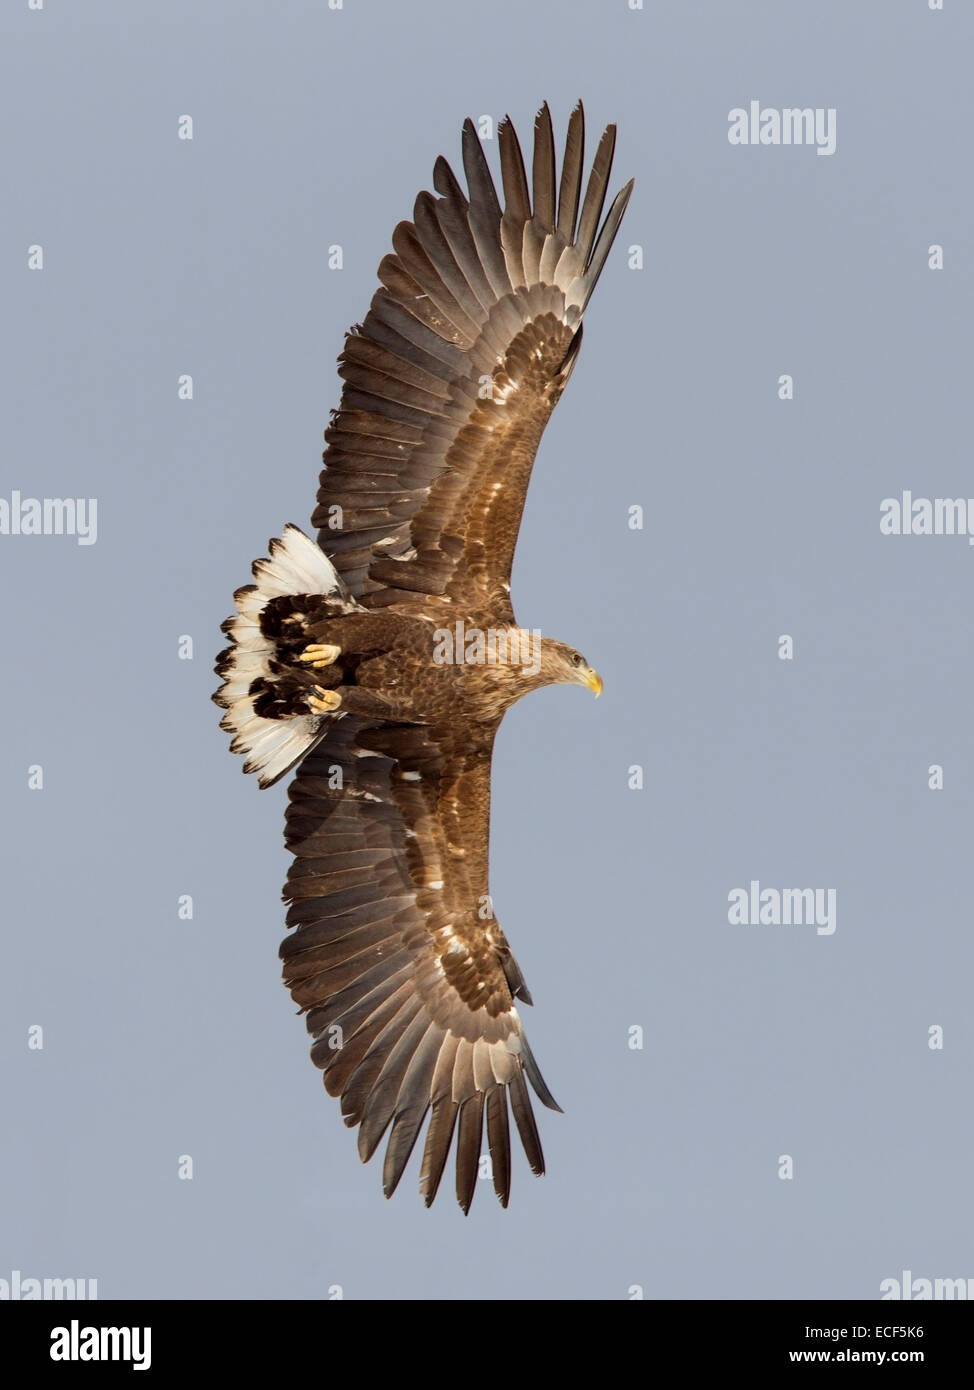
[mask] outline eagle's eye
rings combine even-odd
[[[572,654],[571,662],[574,667],[580,667],[584,665],[584,658],[577,652]]]

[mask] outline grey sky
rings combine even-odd
[[[0,993],[0,1275],[97,1277],[100,1296],[223,1297],[536,1298],[719,1297],[876,1297],[888,1276],[974,1277],[971,1189],[971,615],[974,553],[962,537],[880,535],[883,498],[974,494],[970,481],[971,186],[960,146],[974,123],[969,75],[974,9],[951,0],[936,14],[921,0],[655,3],[376,3],[94,0],[32,12],[18,0],[0,13],[0,108],[6,138],[0,270],[3,496],[97,498],[97,540],[0,534],[6,648],[0,806],[6,855]],[[560,139],[575,98],[586,101],[590,150],[607,120],[620,124],[613,191],[634,174],[635,196],[588,314],[581,361],[542,442],[513,575],[518,619],[579,647],[606,678],[601,701],[559,687],[525,700],[504,721],[494,758],[493,901],[536,1000],[524,1019],[534,1053],[565,1114],[540,1113],[548,1176],[533,1179],[519,1154],[508,1212],[483,1184],[465,1221],[446,1185],[429,1213],[418,1198],[416,1156],[391,1204],[382,1199],[380,1162],[364,1167],[307,1054],[306,1034],[280,982],[283,787],[260,794],[228,752],[209,693],[232,592],[287,520],[307,527],[343,331],[365,315],[380,259],[441,152],[458,167],[461,118],[510,111],[527,146],[535,109],[547,97]],[[765,107],[836,108],[836,148],[730,145],[727,113],[755,99]],[[763,887],[835,890],[837,928],[730,924],[727,894],[754,879]],[[180,374],[193,374],[194,401],[176,399]],[[929,765],[943,765],[944,790],[928,790]],[[193,116],[194,140],[176,139],[180,115]],[[44,270],[27,271],[28,247],[40,244]],[[794,376],[794,401],[777,399],[783,373]],[[179,635],[193,637],[194,660],[178,660]],[[933,243],[944,246],[944,270],[927,269]]]

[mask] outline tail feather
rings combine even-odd
[[[288,596],[324,596],[336,600],[336,611],[347,612],[357,607],[322,548],[291,523],[285,527],[281,538],[270,540],[268,557],[253,562],[254,583],[237,590],[234,596],[236,612],[221,625],[233,644],[219,656],[215,671],[225,679],[212,699],[226,711],[220,722],[223,729],[232,735],[231,750],[245,755],[244,772],[256,772],[260,788],[267,788],[291,770],[323,737],[335,716],[298,712],[272,719],[258,714],[255,705],[257,693],[274,686],[278,676],[276,639],[263,631],[260,619],[270,601]]]

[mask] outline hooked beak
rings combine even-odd
[[[583,683],[594,692],[596,699],[602,693],[603,683],[601,676],[593,668],[587,667],[583,674]]]

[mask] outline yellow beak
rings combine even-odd
[[[593,668],[587,668],[584,675],[584,682],[587,687],[592,690],[597,698],[602,693],[603,687],[603,682],[601,677]]]

